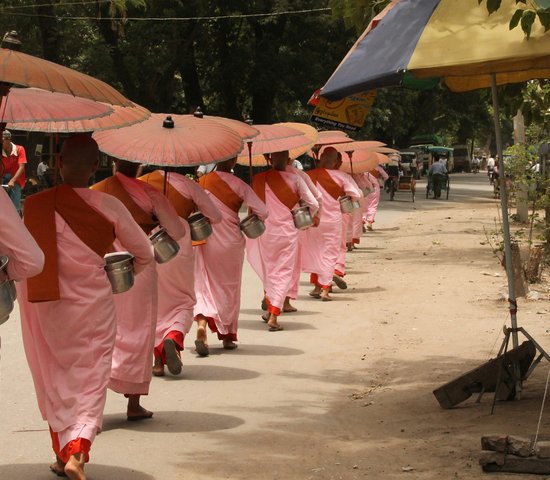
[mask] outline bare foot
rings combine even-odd
[[[283,312],[288,313],[297,312],[297,308],[296,308],[290,304],[290,298],[288,297],[286,297],[283,306]]]
[[[84,470],[85,460],[85,456],[82,452],[71,456],[66,464],[64,468],[64,472],[69,479],[74,480],[86,480],[86,476]]]
[[[271,314],[268,323],[267,321],[268,328],[269,326],[268,331],[279,331],[283,330],[283,328],[279,323],[278,325],[277,316]]]
[[[155,376],[160,377],[165,375],[164,365],[162,362],[162,358],[160,357],[155,356],[154,361],[153,369],[152,370],[152,374]]]
[[[321,287],[317,286],[315,286],[315,287],[310,293],[309,291],[309,296],[316,298],[320,298],[321,291]]]
[[[229,350],[233,350],[239,347],[238,346],[234,341],[228,339],[224,339],[223,342],[223,348]]]
[[[326,289],[322,289],[322,291],[320,295],[321,300],[324,301],[332,301],[332,297],[329,296],[329,290],[327,287]]]
[[[153,417],[153,412],[149,411],[140,405],[139,404],[138,408],[132,408],[131,411],[129,407],[127,410],[127,417],[128,421],[137,421],[147,419],[149,419]]]
[[[195,341],[196,352],[197,352],[199,356],[204,357],[209,356],[209,349],[207,341],[206,325],[202,325],[202,320],[200,320],[197,329],[197,338]],[[204,319],[204,324],[206,324],[206,322]]]
[[[60,457],[56,457],[56,461],[49,466],[51,472],[55,474],[60,477],[65,477],[67,476],[64,471],[65,467],[65,463],[62,462],[59,458]]]

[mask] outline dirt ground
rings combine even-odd
[[[91,480],[179,480],[264,479],[268,480],[453,479],[542,478],[528,475],[484,474],[478,465],[481,435],[494,433],[530,436],[535,433],[549,365],[543,362],[525,384],[521,400],[497,403],[495,415],[490,415],[492,395],[487,393],[478,404],[473,397],[453,410],[441,410],[431,390],[493,357],[502,343],[502,326],[510,318],[501,294],[506,288],[505,274],[486,242],[485,230],[493,230],[497,207],[482,176],[453,176],[454,191],[448,202],[420,199],[414,204],[404,197],[382,203],[375,231],[364,236],[358,249],[349,255],[348,290],[335,292],[333,303],[322,303],[307,296],[308,286],[304,275],[298,313],[281,317],[284,332],[268,332],[260,319],[261,285],[246,265],[238,350],[225,353],[211,336],[212,356],[198,359],[192,350],[194,330],[187,339],[182,377],[155,378],[144,405],[156,412],[153,420],[137,424],[124,421],[125,399],[110,393],[107,402],[104,431],[94,444],[88,470]],[[0,394],[0,479],[53,479],[46,467],[51,456],[47,431],[37,411],[34,395],[21,346],[17,317],[1,327],[2,347]],[[518,320],[545,348],[550,344],[548,316],[550,301],[546,285],[536,285],[539,301],[520,300]],[[541,433],[547,437],[550,431],[550,414],[544,413]]]

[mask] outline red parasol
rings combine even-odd
[[[173,166],[192,166],[223,161],[236,157],[242,149],[243,142],[241,136],[230,128],[215,121],[204,118],[197,118],[190,115],[179,115],[153,114],[146,120],[131,126],[94,133],[93,137],[97,142],[101,151],[115,158],[145,164],[168,167]]]

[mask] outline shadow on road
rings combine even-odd
[[[297,316],[296,313],[291,313],[289,314],[282,314],[279,319],[285,330],[291,330],[295,331],[300,330],[312,330],[316,329],[312,324],[301,322],[295,322],[292,317]],[[239,320],[239,329],[252,330],[264,330],[269,333],[280,333],[278,332],[268,332],[268,328],[265,323],[260,319],[260,315],[258,313],[258,320]]]
[[[154,415],[153,419],[140,422],[129,422],[120,415],[104,415],[103,432],[121,429],[143,432],[177,433],[203,432],[207,432],[232,429],[244,424],[244,420],[238,417],[213,413],[184,411],[156,411]],[[117,479],[122,478],[114,475],[104,478]],[[0,466],[0,474],[3,473]],[[3,476],[0,478],[12,478]],[[142,477],[133,477],[139,479]]]
[[[286,356],[301,355],[305,353],[303,350],[293,348],[269,345],[245,344],[239,343],[239,349],[229,352],[221,347],[217,348],[210,346],[210,356],[215,355],[260,356]]]
[[[48,464],[20,464],[0,465],[0,478],[7,480],[15,479],[20,480],[50,480],[57,478],[49,469]],[[135,470],[108,465],[92,464],[86,466],[86,472],[89,480],[154,480],[155,477]]]

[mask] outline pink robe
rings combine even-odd
[[[114,296],[117,313],[117,333],[109,388],[116,392],[124,394],[148,394],[152,373],[151,365],[157,320],[158,289],[156,263],[152,262],[135,280],[134,286],[128,291]],[[154,215],[174,240],[178,240],[185,235],[185,231],[174,208],[165,196],[149,185],[135,178],[116,173],[117,178],[136,204],[147,213]],[[117,249],[122,247],[116,244]]]
[[[372,182],[374,186],[375,190],[371,194],[367,196],[365,219],[367,222],[372,223],[375,221],[375,217],[379,203],[380,197],[380,185],[378,179],[373,176],[369,174],[373,180]],[[380,173],[381,177],[384,182],[389,178],[388,175],[382,167],[378,166],[376,168]]]
[[[343,217],[349,217],[341,213],[339,200],[332,197],[321,185],[317,183],[317,187],[323,196],[323,209],[321,214],[319,227],[307,229],[302,246],[302,271],[317,274],[319,284],[326,289],[331,285],[341,245],[343,228]],[[357,200],[362,194],[350,175],[337,170],[326,170],[332,178],[343,190],[345,195],[349,195]]]
[[[44,256],[37,244],[26,228],[14,207],[10,199],[3,189],[0,189],[0,255],[5,255],[9,257],[9,262],[7,266],[8,279],[19,281],[29,277],[35,276],[41,272],[44,264]]]
[[[352,219],[348,228],[348,236],[347,241],[352,243],[359,244],[362,235],[363,221],[363,214],[367,204],[367,198],[364,194],[367,189],[370,190],[374,188],[369,173],[365,172],[364,173],[354,174],[352,177],[363,194],[359,199],[359,201],[361,208],[354,210],[351,215]]]
[[[296,263],[298,232],[294,224],[291,212],[285,205],[281,203],[266,182],[265,193],[266,205],[269,212],[269,216],[266,222],[266,230],[263,235],[256,239],[246,239],[247,258],[250,264],[262,281],[270,312],[279,315],[286,297],[292,285]],[[288,185],[305,203],[310,208],[312,215],[316,215],[318,208],[318,203],[304,181],[298,176],[291,172],[280,171],[281,176]]]
[[[33,378],[39,408],[43,418],[58,435],[61,449],[72,440],[83,437],[92,443],[101,426],[116,334],[116,312],[110,283],[104,270],[105,260],[97,255],[78,238],[56,212],[56,223],[58,250],[59,281],[61,300],[29,304],[27,300],[27,282],[21,282],[18,287],[24,348]],[[136,273],[143,271],[153,260],[152,245],[121,202],[109,195],[83,188],[75,190],[90,206],[98,211],[114,224],[115,234],[124,249],[133,254]]]
[[[185,236],[179,240],[180,249],[176,257],[166,263],[157,265],[159,298],[158,307],[158,316],[155,339],[155,345],[161,352],[163,341],[170,332],[180,332],[183,338],[189,331],[193,323],[193,310],[196,302],[195,289],[195,249],[192,245],[188,221],[180,218],[181,223],[185,229]],[[171,172],[168,177],[171,185],[183,196],[191,200],[197,205],[198,209],[213,225],[221,221],[222,215],[203,189],[195,182],[183,175]]]
[[[214,226],[212,235],[207,239],[207,243],[197,247],[195,267],[195,282],[197,301],[194,310],[195,316],[201,314],[207,317],[212,331],[218,332],[218,339],[236,341],[240,306],[241,285],[245,246],[245,240],[239,226],[240,219],[238,214],[207,190],[206,193],[222,214],[222,221]],[[219,176],[248,206],[250,211],[263,220],[267,219],[268,213],[266,206],[248,185],[233,175],[225,172],[216,172]]]
[[[295,299],[298,297],[300,276],[302,269],[302,245],[303,239],[307,233],[307,229],[303,231],[299,231],[298,236],[299,237],[298,244],[298,251],[296,257],[296,261],[291,286],[286,295],[291,299]],[[316,215],[319,215],[322,210],[322,206],[323,198],[321,193],[315,185],[308,174],[302,170],[301,170],[289,165],[286,170],[299,176],[303,179],[309,189],[319,204],[319,209]]]

